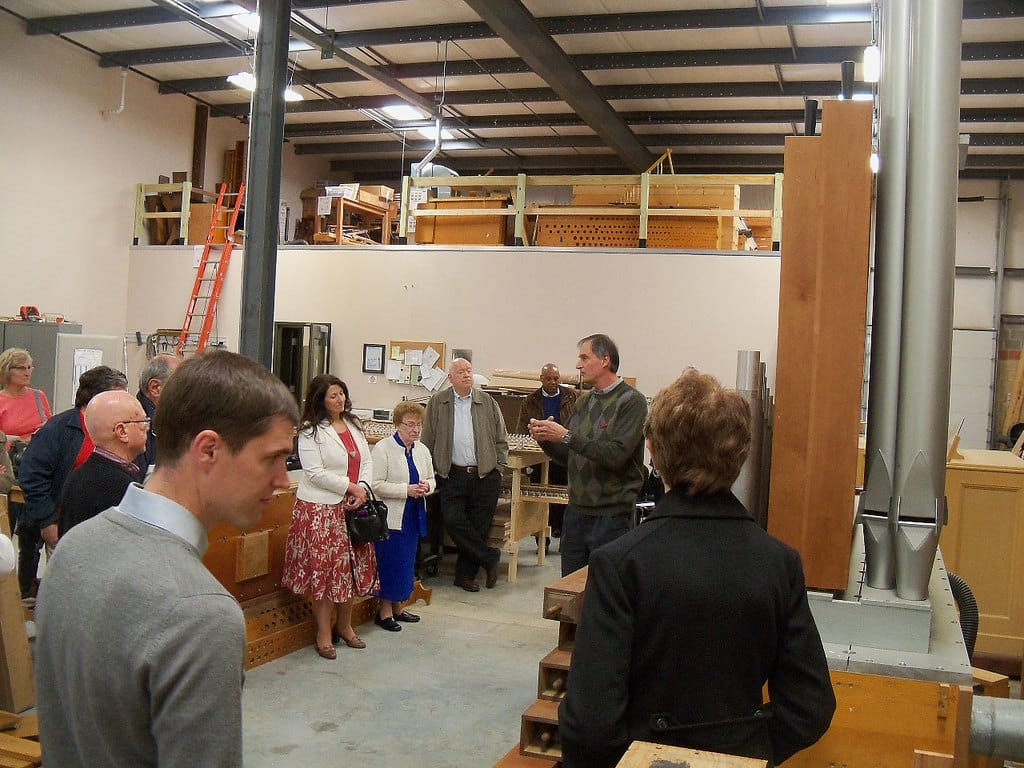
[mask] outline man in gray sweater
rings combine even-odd
[[[577,365],[582,381],[592,387],[577,399],[573,415],[564,427],[552,419],[532,419],[529,424],[530,434],[556,462],[567,465],[569,502],[564,515],[560,548],[562,576],[567,575],[587,565],[592,551],[629,531],[636,499],[646,477],[643,464],[644,442],[642,431],[647,412],[646,398],[618,376],[619,354],[616,344],[606,334],[595,334],[579,340]]]
[[[222,523],[244,530],[256,525],[278,489],[288,488],[285,459],[291,452],[298,415],[294,399],[279,379],[257,363],[230,352],[214,351],[186,360],[168,380],[153,422],[161,461],[145,488],[132,484],[120,504],[79,525],[62,538],[50,562],[37,602],[36,675],[40,737],[45,764],[67,768],[170,766],[196,765],[206,768],[231,768],[242,765],[241,693],[245,647],[245,625],[239,604],[202,564],[209,529]]]

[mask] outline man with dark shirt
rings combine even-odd
[[[167,354],[158,354],[148,361],[139,374],[139,390],[136,398],[142,406],[146,417],[152,421],[164,387],[168,378],[181,362],[181,358]],[[134,459],[144,478],[149,468],[156,463],[156,437],[152,429],[148,429],[145,450]]]
[[[72,472],[64,486],[58,504],[59,536],[63,535],[74,526],[121,502],[128,485],[142,479],[142,473],[133,461],[145,447],[150,422],[140,402],[128,392],[118,390],[99,393],[86,406],[84,414],[86,429],[93,439],[94,451],[84,463]]]

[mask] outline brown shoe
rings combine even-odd
[[[336,631],[332,633],[332,642],[335,644],[345,643],[348,647],[358,649],[364,649],[366,646],[365,642],[359,636],[354,633],[351,638],[346,638]]]
[[[316,643],[313,644],[319,656],[325,659],[331,660],[335,660],[337,656],[335,648],[331,645],[323,647]]]
[[[478,584],[474,581],[466,579],[455,579],[454,584],[455,586],[459,587],[468,592],[479,592],[480,588]]]

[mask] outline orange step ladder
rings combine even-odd
[[[244,182],[237,193],[228,193],[226,183],[220,186],[203,252],[197,271],[194,286],[187,307],[177,347],[177,355],[202,352],[208,345],[218,302],[234,246],[233,237],[239,213],[244,203],[245,187]],[[225,205],[225,198],[235,197],[235,201],[227,225],[219,224]],[[225,241],[222,246],[213,242],[217,230],[225,230]]]

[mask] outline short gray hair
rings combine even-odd
[[[170,356],[162,354],[158,354],[148,361],[139,374],[138,384],[139,390],[145,393],[148,383],[153,379],[157,379],[160,383],[165,383],[172,372],[171,364],[169,360]]]

